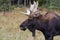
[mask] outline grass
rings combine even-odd
[[[24,16],[23,14],[25,11],[25,9],[23,8],[18,8],[16,9],[11,12],[6,12],[4,16],[2,11],[1,13],[0,11],[0,40],[33,40],[35,38],[32,37],[32,33],[28,30],[24,31],[24,32],[20,30],[19,26],[22,22],[28,18],[25,14]],[[45,39],[43,34],[41,33],[43,32],[37,31],[36,32],[36,40],[44,40]],[[60,37],[58,36],[53,38],[55,39],[53,40],[60,40]]]

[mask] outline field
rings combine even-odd
[[[19,26],[22,22],[28,18],[27,16],[23,14],[25,12],[25,8],[18,8],[16,9],[11,12],[6,12],[4,16],[3,12],[0,12],[0,40],[33,40],[34,38],[33,39],[32,34],[28,29],[25,31],[24,32],[20,30]],[[43,36],[42,32],[38,31],[36,31],[36,40],[45,40],[44,35]],[[55,39],[53,40],[60,40],[60,37],[59,36],[57,36],[53,38]]]

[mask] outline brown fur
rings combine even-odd
[[[54,18],[58,18],[60,16],[55,13],[56,12],[49,11],[44,15],[43,15],[38,18],[44,22],[51,20]]]

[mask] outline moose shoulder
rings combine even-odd
[[[49,21],[55,18],[56,19],[60,19],[60,16],[54,12],[50,11],[49,11],[44,15],[38,15],[40,16],[39,19],[43,21]]]
[[[60,31],[59,29],[60,27],[59,23],[60,25],[60,16],[54,12],[50,11],[49,11],[44,15],[39,15],[38,18],[40,21],[44,23],[47,22],[49,26],[46,28],[50,31],[55,30],[53,32],[56,31]],[[55,28],[56,28],[57,29],[55,29]]]

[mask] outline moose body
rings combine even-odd
[[[35,37],[35,30],[39,30],[44,34],[45,38],[45,40],[53,40],[53,37],[57,35],[60,35],[60,16],[52,12],[48,12],[43,16],[44,15],[40,15],[37,17],[29,18],[23,22],[20,26],[21,30],[26,30],[26,28],[30,30],[32,33],[33,37]]]

